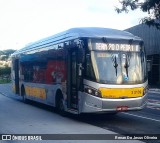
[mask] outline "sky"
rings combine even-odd
[[[115,11],[115,6],[119,6],[119,0],[0,0],[0,50],[12,49],[16,50],[22,48],[29,43],[33,42],[38,40],[55,34],[74,27],[102,27],[123,30],[128,28],[139,24],[141,18],[147,15],[139,10],[137,10],[132,12],[119,14]]]

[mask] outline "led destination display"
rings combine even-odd
[[[98,50],[104,50],[119,51],[131,51],[136,52],[140,51],[140,46],[138,45],[122,44],[116,44],[108,43],[110,44],[102,43],[95,43],[95,49]]]

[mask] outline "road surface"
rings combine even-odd
[[[117,115],[99,114],[85,114],[81,116],[74,116],[70,115],[67,117],[63,117],[58,114],[53,112],[52,107],[51,107],[33,102],[29,102],[28,104],[23,103],[22,98],[12,93],[10,84],[1,84],[0,87],[0,130],[0,134],[117,134],[121,135],[132,134],[145,134],[151,136],[155,135],[160,134],[160,108],[159,106],[160,96],[159,92],[149,93],[149,102],[147,106],[144,110],[131,112],[118,113]],[[145,142],[150,142],[155,143],[159,141],[155,140],[145,140]],[[113,141],[107,140],[110,142],[124,142],[124,140]],[[127,142],[140,142],[137,140],[133,141],[127,140]],[[76,142],[87,142],[82,140]],[[101,140],[98,142],[105,142],[107,141]],[[73,142],[75,141],[69,140],[67,142]],[[97,142],[96,140],[92,142]],[[58,141],[61,142],[61,140]]]

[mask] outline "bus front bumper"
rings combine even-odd
[[[140,110],[144,108],[147,104],[147,94],[146,94],[142,97],[135,98],[117,99],[107,99],[95,97],[86,93],[84,94],[83,92],[83,98],[81,104],[80,103],[81,108],[80,112],[83,113],[103,112],[116,112],[127,111]]]

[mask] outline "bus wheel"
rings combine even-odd
[[[58,113],[63,116],[66,116],[66,113],[65,108],[63,102],[63,98],[59,98],[58,103]]]
[[[23,101],[23,102],[27,103],[27,101],[25,91],[24,86],[22,86],[21,90],[21,94]]]

